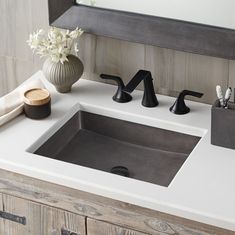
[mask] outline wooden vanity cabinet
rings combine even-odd
[[[64,210],[58,209],[41,204],[15,197],[4,194],[1,194],[0,212],[1,216],[0,221],[0,234],[3,235],[72,235],[86,235],[85,221],[85,217],[77,215],[73,213],[68,212]]]
[[[0,234],[3,235],[146,235],[148,234],[139,232],[115,225],[109,223],[96,220],[77,215],[73,213],[68,212],[64,210],[58,209],[48,206],[5,194],[0,194],[0,216],[1,214],[0,223]]]
[[[0,235],[171,235],[175,234],[180,235],[235,235],[235,231],[231,231],[168,214],[145,208],[78,190],[54,184],[0,169]]]

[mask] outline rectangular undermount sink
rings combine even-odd
[[[185,161],[200,139],[200,137],[190,135],[148,126],[91,113],[84,111],[78,111],[54,134],[34,152],[36,154],[74,164],[107,172],[111,172],[122,175],[127,175],[131,178],[164,186],[168,186],[171,182]]]

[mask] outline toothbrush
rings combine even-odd
[[[224,100],[222,91],[221,86],[218,85],[217,84],[216,89],[217,96],[220,102],[221,107],[224,107]]]
[[[229,101],[231,97],[232,91],[231,87],[229,87],[226,92],[224,99],[224,107],[227,108],[228,108],[228,101]]]

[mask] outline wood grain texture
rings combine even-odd
[[[174,50],[134,43],[103,37],[86,34],[82,40],[82,44],[80,48],[80,52],[82,56],[82,60],[85,61],[85,69],[89,76],[94,77],[99,81],[113,84],[113,81],[104,81],[99,78],[99,74],[104,73],[113,74],[122,77],[123,81],[126,83],[132,78],[139,69],[146,69],[151,71],[153,76],[155,91],[161,94],[173,96],[177,96],[181,90],[186,89],[203,92],[204,94],[203,99],[198,99],[187,97],[189,99],[201,102],[212,104],[216,98],[215,90],[215,86],[219,84],[223,87],[226,87],[228,83],[229,71],[229,61],[224,59],[187,53]],[[138,88],[142,90],[144,85],[142,83]]]
[[[41,69],[43,60],[40,60],[38,56],[33,54],[26,42],[31,32],[40,28],[46,29],[49,25],[48,20],[48,9],[47,0],[21,0],[17,1],[11,0],[0,0],[0,7],[1,11],[0,18],[0,27],[2,34],[2,38],[0,46],[0,69],[1,73],[0,84],[0,97],[13,89],[31,76],[35,72]]]
[[[155,84],[156,89],[160,91],[160,93],[164,93],[167,95],[173,95],[179,92],[184,89],[202,92],[204,95],[201,99],[197,99],[190,97],[186,97],[190,99],[206,103],[213,103],[216,98],[215,87],[219,84],[224,87],[227,85],[228,71],[228,61],[223,59],[181,52],[172,50],[153,47],[147,46],[146,51],[146,67],[151,71],[156,79]]]
[[[123,81],[126,83],[134,76],[139,69],[144,69],[145,59],[144,55],[145,51],[144,45],[140,44],[133,43],[102,37],[97,37],[97,44],[95,53],[96,63],[95,69],[95,73],[98,74],[104,73],[117,75],[122,77]],[[113,84],[112,81],[106,80],[106,82]],[[143,87],[142,83],[139,88]]]
[[[201,231],[196,234],[205,235],[209,234],[212,235],[234,235],[235,231],[230,231],[223,229],[200,223],[183,218],[136,206],[126,203],[72,189],[53,184],[3,170],[0,170],[0,193],[11,195],[23,198],[50,206],[54,207],[94,219],[104,221],[131,229],[154,235],[159,235],[159,226],[162,227],[162,223],[169,225],[178,231],[194,231],[187,234],[194,235],[197,230]],[[178,232],[179,235],[185,235],[185,233]]]
[[[32,30],[36,30],[41,28],[45,30],[47,30],[49,27],[49,22],[48,5],[48,0],[39,0],[41,1],[35,0],[30,0],[30,6],[31,18]],[[55,1],[59,2],[58,0]]]
[[[96,56],[97,40],[97,36],[88,34],[83,34],[83,36],[77,41],[79,50],[79,57],[83,63],[84,65],[84,71],[85,77],[89,79],[90,80],[96,81],[100,81],[99,75],[95,73],[96,60]]]
[[[32,29],[31,20],[30,0],[21,0],[17,1],[11,0],[2,0],[0,3],[1,14],[0,15],[0,23],[1,33],[2,37],[0,47],[0,54],[5,56],[18,58],[22,60],[32,60],[32,54],[26,42],[30,33]]]
[[[9,235],[61,235],[61,229],[63,228],[69,231],[77,233],[81,235],[85,235],[85,219],[84,217],[67,212],[29,201],[7,195],[3,195],[1,203],[2,203],[4,211],[13,214],[26,217],[26,225],[24,225],[4,219],[0,218],[1,225],[0,228],[0,234]]]
[[[34,65],[33,61],[26,61],[15,58],[13,58],[15,65],[16,66],[12,68],[12,72],[13,70],[15,74],[16,86],[18,86],[23,82],[29,78],[30,76],[34,74],[35,70],[33,70]],[[10,77],[9,79],[11,79]]]
[[[103,222],[87,218],[87,231],[88,235],[147,235],[147,234],[139,232],[118,226]]]
[[[31,20],[30,18],[32,25],[32,32],[38,30],[38,29],[42,29],[46,30],[49,29],[49,25],[48,6],[48,1],[46,0],[39,0],[41,1],[36,0],[32,0],[30,1],[31,11]],[[45,59],[44,58],[40,58],[35,52],[33,55],[33,60],[30,62],[33,62],[33,66],[31,68],[32,73],[42,69],[42,66]],[[32,50],[29,48],[31,54],[32,54]]]
[[[15,75],[12,69],[14,66],[13,60],[2,56],[0,56],[0,69],[1,73],[0,86],[0,96],[6,94],[11,88],[15,87],[16,83],[15,79]],[[12,79],[9,79],[10,78]]]
[[[33,66],[33,62],[29,61],[20,60],[12,57],[8,57],[0,56],[0,69],[1,73],[0,86],[0,96],[3,95],[12,90],[19,85],[33,74],[33,71],[31,70]]]
[[[146,235],[148,234],[144,233],[130,229],[115,225],[106,222],[90,219],[88,217],[87,222],[87,227],[88,235],[121,235]],[[153,225],[151,226],[155,227],[156,232],[156,235],[196,235],[194,234],[201,235],[210,235],[209,233],[200,231],[200,230],[186,228],[181,226],[173,225],[175,224],[166,223],[165,221],[159,220],[160,221],[155,221]]]
[[[183,90],[185,86],[186,76],[186,58],[187,54],[183,52],[175,51],[173,50],[150,46],[146,46],[145,57],[145,65],[147,70],[151,71],[154,81],[155,90],[161,94],[176,96],[179,91]]]
[[[225,88],[228,84],[228,80],[229,72],[228,74],[229,64],[227,60],[226,60],[213,57],[203,56],[192,54],[188,54],[186,62],[187,66],[187,74],[188,80],[186,88],[191,89],[197,89],[204,93],[203,101],[207,103],[213,103],[217,98],[215,90],[216,85],[220,85]]]

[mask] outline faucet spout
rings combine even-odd
[[[149,71],[143,70],[139,70],[136,74],[126,86],[125,85],[124,91],[130,93],[132,93],[140,83],[142,81],[144,81],[144,93],[142,101],[142,105],[146,107],[155,107],[159,104],[157,98],[155,94],[152,78],[151,72]]]

